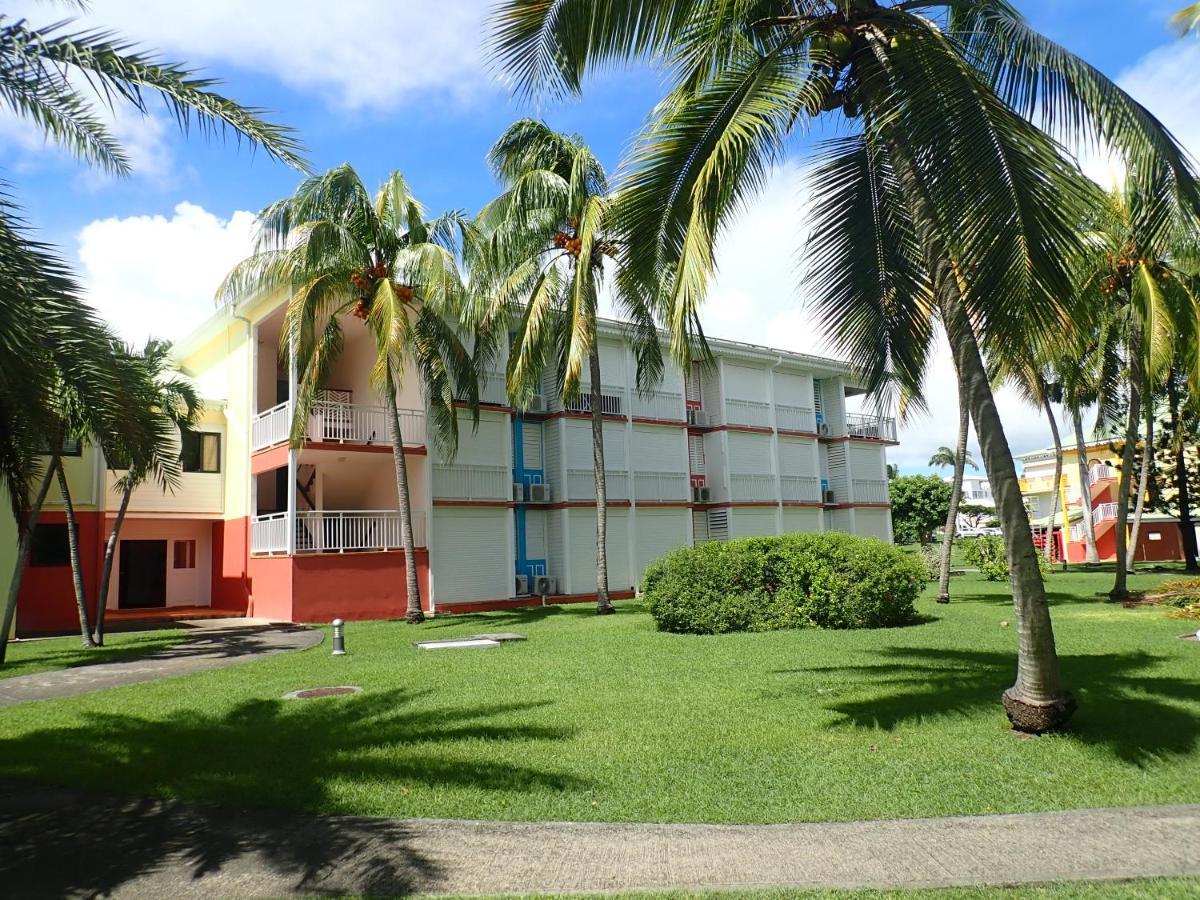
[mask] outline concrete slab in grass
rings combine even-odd
[[[513,632],[497,632],[493,633],[488,633],[472,635],[471,639],[488,640],[504,643],[505,642],[517,642],[526,640],[526,636]]]
[[[418,649],[427,650],[462,649],[489,649],[501,646],[500,641],[472,638],[454,638],[413,642]]]

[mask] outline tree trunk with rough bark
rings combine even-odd
[[[1127,567],[1130,572],[1134,572],[1141,522],[1144,511],[1146,497],[1149,489],[1149,483],[1154,447],[1153,414],[1148,404],[1145,421],[1145,436],[1142,454],[1138,494],[1130,534],[1130,540],[1127,552]]]
[[[1044,553],[1047,563],[1053,564],[1054,552],[1054,539],[1055,523],[1058,518],[1063,464],[1063,446],[1052,404],[1048,395],[1044,394],[1043,400],[1052,435],[1055,453],[1055,465],[1050,516],[1044,549]],[[1066,568],[1066,538],[1069,527],[1065,508],[1063,514],[1063,563]]]
[[[51,485],[54,481],[58,458],[53,456],[43,476],[40,488],[29,510],[28,520],[22,529],[18,523],[20,531],[17,546],[16,558],[0,626],[0,666],[5,662],[9,635],[12,629],[21,584],[31,551],[33,537],[39,515]]]
[[[959,421],[952,489],[946,523],[940,562],[938,603],[946,604],[950,602],[949,586],[952,550],[956,531],[958,510],[961,498],[969,433],[970,415],[965,396],[960,391],[959,400]]]
[[[1141,337],[1137,319],[1133,318],[1130,325],[1129,350],[1130,374],[1127,421],[1117,493],[1117,513],[1114,527],[1116,543],[1114,585],[1109,595],[1112,601],[1119,602],[1128,599],[1127,563],[1129,503],[1136,447],[1139,436],[1143,371],[1141,356]]]
[[[401,530],[401,541],[405,559],[405,568],[407,607],[405,621],[416,625],[425,619],[422,607],[415,552],[415,543],[412,525],[411,499],[401,427],[397,405],[394,380],[389,370],[386,381],[385,398],[391,435]]]
[[[98,589],[98,607],[93,630],[93,638],[97,646],[103,646],[104,640],[105,614],[113,563],[121,529],[135,485],[131,482],[127,482],[122,492],[121,499],[111,534],[107,538],[103,563]]]
[[[86,590],[82,576],[78,529],[68,482],[60,459],[55,457],[57,478],[63,502],[67,524],[67,533],[73,582],[83,647],[92,648],[96,646],[92,638],[88,612]]]
[[[589,356],[590,397],[594,474],[596,498],[596,563],[597,613],[603,615],[615,612],[615,608],[610,599],[607,566],[607,498],[604,450],[601,372],[598,342],[594,340]]]
[[[1085,538],[1085,560],[1090,566],[1100,562],[1096,541],[1095,524],[1092,515],[1091,490],[1087,457],[1087,449],[1083,431],[1081,414],[1078,408],[1073,407],[1071,411],[1077,457],[1078,473],[1080,479],[1082,520]]]
[[[1192,573],[1200,570],[1197,559],[1198,554],[1197,539],[1190,507],[1189,474],[1187,469],[1185,451],[1185,441],[1181,430],[1179,389],[1173,371],[1168,378],[1168,399],[1171,421],[1173,462],[1177,484],[1177,498],[1176,502],[1185,560],[1185,570]]]

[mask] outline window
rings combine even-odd
[[[40,524],[34,529],[30,557],[30,565],[34,567],[58,567],[70,565],[70,556],[67,527],[64,522],[54,524]]]
[[[217,433],[190,431],[182,431],[181,436],[181,459],[183,472],[220,473],[220,457],[221,435]]]
[[[174,558],[173,567],[176,569],[194,569],[196,565],[196,540],[178,540],[174,542]]]
[[[61,456],[68,457],[77,457],[81,456],[81,445],[79,440],[72,438],[66,438],[62,442]],[[39,448],[38,453],[41,455],[51,455],[53,450],[47,445]]]

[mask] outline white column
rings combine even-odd
[[[296,491],[298,460],[298,450],[289,445],[288,451],[287,500],[287,555],[294,555],[296,551]],[[293,416],[297,407],[296,402],[298,383],[298,373],[296,357],[297,345],[293,335],[289,340],[289,411]]]

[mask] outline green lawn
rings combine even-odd
[[[106,634],[103,648],[82,649],[80,636],[26,640],[9,642],[5,662],[0,668],[0,679],[93,664],[119,661],[139,657],[178,643],[187,635],[179,628],[153,631]]]
[[[1028,740],[1011,734],[997,698],[1013,677],[1015,635],[1006,587],[966,575],[954,579],[955,602],[945,607],[921,600],[928,623],[901,629],[696,637],[659,634],[641,607],[626,603],[618,616],[596,618],[586,606],[438,619],[416,629],[397,623],[350,623],[346,658],[333,658],[325,645],[223,670],[0,711],[0,775],[104,789],[327,813],[537,820],[756,822],[902,817],[1200,801],[1200,645],[1175,639],[1187,626],[1156,608],[1125,609],[1095,599],[1111,582],[1107,573],[1054,575],[1049,584],[1065,678],[1081,700],[1071,733]],[[412,639],[518,629],[529,641],[484,651],[416,651]],[[301,687],[361,684],[360,696],[286,702],[281,695]],[[1165,576],[1134,576],[1134,589],[1152,586]]]

